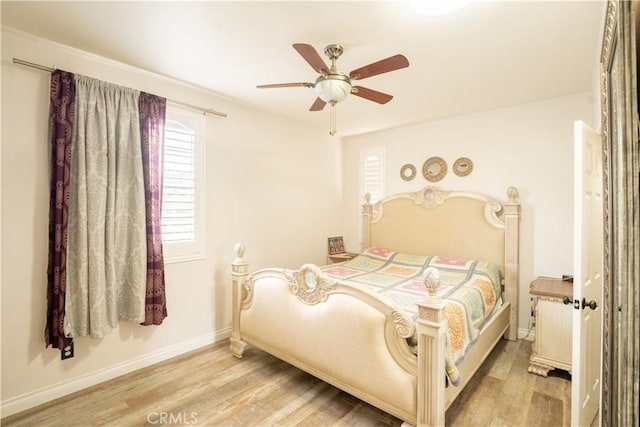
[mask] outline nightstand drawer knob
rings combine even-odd
[[[573,302],[571,298],[567,296],[564,296],[562,299],[563,304],[568,305],[568,304],[572,304],[572,302]]]

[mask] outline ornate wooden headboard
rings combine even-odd
[[[505,298],[512,303],[512,317],[517,318],[517,294],[519,283],[519,228],[520,212],[519,195],[516,187],[508,187],[508,202],[502,202],[478,193],[467,192],[445,191],[432,186],[428,186],[420,191],[396,194],[372,204],[368,195],[362,207],[362,250],[372,247],[381,247],[405,253],[424,255],[437,255],[491,261],[499,265],[504,274]]]

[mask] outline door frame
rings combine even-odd
[[[639,317],[639,290],[640,268],[637,262],[640,258],[639,213],[640,149],[638,143],[638,95],[637,54],[639,18],[638,1],[608,0],[601,54],[601,76],[600,83],[603,148],[604,250],[603,291],[603,337],[601,416],[602,426],[633,425],[638,419],[638,389],[634,390],[634,383],[639,374],[639,340],[629,338],[637,335],[640,326]]]

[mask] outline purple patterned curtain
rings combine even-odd
[[[67,225],[68,217],[69,186],[72,146],[72,133],[75,116],[75,83],[73,74],[55,69],[51,74],[50,93],[50,115],[49,119],[50,133],[50,197],[49,220],[49,245],[47,279],[47,320],[45,332],[46,348],[50,345],[61,350],[72,344],[72,339],[64,336],[64,328],[66,283]]]
[[[161,228],[162,200],[162,149],[164,138],[164,129],[166,109],[166,99],[150,94],[141,92],[139,99],[139,109],[146,205],[147,227],[147,278],[144,325],[160,325],[167,316],[165,289],[164,267]]]

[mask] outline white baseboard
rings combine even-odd
[[[519,328],[518,331],[518,339],[524,339],[530,341],[534,341],[535,337],[535,327],[530,330],[525,328]]]
[[[68,381],[63,382],[28,393],[2,401],[0,405],[0,414],[4,417],[9,416],[59,398],[122,375],[154,364],[227,338],[231,335],[231,327],[223,329],[161,349],[95,372],[90,373]]]

